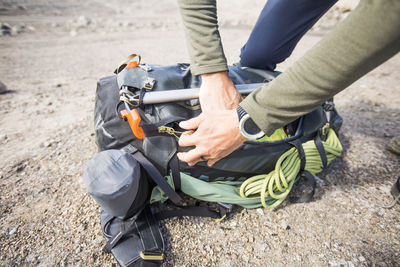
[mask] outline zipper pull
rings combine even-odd
[[[158,132],[161,133],[166,133],[170,135],[174,136],[179,139],[179,136],[176,134],[182,134],[182,132],[178,131],[177,131],[171,127],[163,126],[159,126],[158,128]]]

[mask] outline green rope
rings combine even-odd
[[[259,175],[251,177],[244,181],[240,188],[240,196],[245,199],[252,197],[259,196],[262,204],[264,208],[272,209],[281,204],[287,197],[291,190],[300,170],[300,166],[301,162],[296,148],[294,147],[287,151],[280,157],[275,166],[275,169],[269,173],[264,175]],[[313,139],[302,144],[304,151],[306,160],[305,169],[313,175],[322,171],[323,164]],[[342,150],[342,146],[334,130],[330,129],[327,136],[326,141],[321,141],[325,150],[328,163],[329,165],[332,160],[341,155]]]

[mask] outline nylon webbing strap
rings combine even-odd
[[[175,217],[191,216],[210,217],[215,219],[220,218],[220,216],[217,212],[213,211],[206,207],[196,207],[191,206],[187,207],[183,207],[179,209],[173,210],[162,211],[158,213],[154,214],[157,220],[161,220],[170,218]]]
[[[182,200],[182,199],[173,189],[159,172],[155,166],[148,160],[147,160],[141,152],[136,148],[131,145],[126,145],[122,150],[132,154],[133,157],[141,164],[152,179],[168,197],[173,203],[178,205]]]
[[[305,167],[306,163],[306,159],[304,150],[302,144],[299,139],[298,139],[291,142],[289,143],[296,147],[300,160],[300,170],[303,171]]]
[[[171,158],[169,165],[172,173],[172,175],[174,186],[176,191],[180,191],[181,189],[181,179],[179,165],[179,161],[176,154]]]
[[[314,176],[309,172],[305,170],[306,160],[306,158],[304,150],[301,141],[298,139],[289,143],[296,147],[300,160],[300,178],[305,177],[307,182],[312,186],[312,190],[310,193],[304,194],[303,194],[299,197],[293,197],[293,196],[289,198],[292,203],[299,203],[310,202],[312,199],[315,191],[316,183]]]
[[[314,142],[316,146],[316,147],[321,159],[321,161],[323,165],[323,169],[325,169],[327,167],[328,163],[325,150],[321,140],[320,131],[318,131],[318,132],[315,139],[314,138]]]
[[[144,216],[146,220],[146,223],[141,223],[137,221],[135,222],[144,248],[144,251],[149,252],[154,251],[155,248],[157,248],[157,244],[154,238],[154,236],[153,232],[151,235],[153,238],[149,238],[149,236],[146,237],[141,231],[143,231],[143,227],[144,227],[151,224],[150,221],[155,219],[150,218],[153,216],[149,205],[144,210],[142,216]],[[147,228],[152,232],[152,227]]]
[[[110,253],[113,248],[118,244],[120,240],[128,234],[133,234],[139,238],[139,236],[137,233],[133,233],[133,230],[135,230],[135,221],[142,211],[141,209],[135,216],[134,216],[127,221],[121,224],[121,226],[120,231],[109,239],[103,249],[104,252],[109,253]],[[110,219],[109,224],[111,221]]]

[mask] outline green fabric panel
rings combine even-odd
[[[239,194],[239,189],[242,182],[226,181],[228,182],[211,182],[209,183],[182,173],[181,174],[181,190],[188,195],[192,196],[191,197],[205,201],[214,202],[220,202],[225,203],[236,204],[245,208],[257,208],[262,206],[260,200],[260,196],[246,199],[241,198]]]

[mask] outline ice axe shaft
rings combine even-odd
[[[145,92],[143,99],[143,105],[149,104],[153,104],[173,102],[190,100],[199,98],[199,88],[189,88],[187,89],[176,89],[163,91]],[[249,94],[256,89],[265,84],[263,83],[254,83],[250,84],[243,84],[235,85],[238,90],[240,94],[244,95]]]

